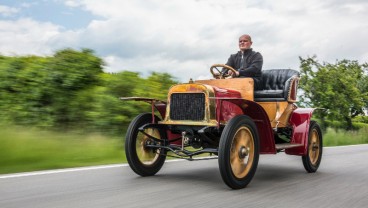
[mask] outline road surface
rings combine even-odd
[[[136,175],[125,165],[102,166],[76,169],[69,169],[5,175],[0,175],[0,208],[18,208],[22,207],[49,208],[69,207],[82,208],[102,208],[113,207],[122,208],[181,207],[212,208],[219,207],[223,208],[236,207],[288,207],[292,208],[301,207],[329,207],[333,208],[342,207],[354,208],[368,207],[368,145],[358,145],[332,148],[325,148],[320,168],[317,173],[309,174],[305,172],[300,157],[287,155],[283,153],[275,155],[261,155],[259,165],[255,176],[247,188],[239,190],[231,190],[223,183],[218,168],[217,160],[199,161],[194,162],[184,161],[167,162],[158,174],[152,177],[140,177]]]

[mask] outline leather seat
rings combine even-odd
[[[298,71],[290,69],[272,69],[270,70],[262,70],[262,79],[261,90],[254,91],[254,100],[258,102],[275,101],[283,101],[296,102],[296,94],[297,86],[300,74]]]

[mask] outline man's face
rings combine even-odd
[[[241,36],[239,39],[239,49],[243,51],[250,48],[252,44],[252,43],[249,39],[249,37],[245,36]]]

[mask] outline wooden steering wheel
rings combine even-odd
[[[229,70],[233,72],[234,75],[236,71],[236,70],[229,66],[224,64],[215,64],[210,67],[210,71],[214,78],[217,79],[224,79],[232,76],[227,73]],[[216,67],[221,67],[226,70],[220,70]],[[215,69],[218,73],[215,73],[214,70]]]

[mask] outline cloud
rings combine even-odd
[[[8,17],[12,16],[20,11],[18,10],[20,9],[15,8],[2,5],[0,5],[0,15],[4,17]]]
[[[41,23],[28,18],[23,19],[4,21],[0,20],[0,53],[7,55],[24,55],[37,54],[46,55],[51,53],[53,49],[52,45],[50,44],[50,40],[60,34],[60,28],[57,26],[50,23]]]
[[[362,20],[368,19],[368,3],[362,0],[353,0],[348,2],[340,0],[331,0],[321,1],[317,0],[303,1],[282,0],[278,1],[267,0],[263,1],[253,0],[246,1],[240,0],[225,1],[219,0],[174,0],[170,1],[156,0],[139,0],[131,1],[109,0],[102,1],[96,0],[69,0],[61,2],[75,11],[79,9],[100,18],[90,21],[86,27],[75,29],[63,29],[55,23],[38,22],[31,19],[19,19],[15,21],[0,21],[1,28],[10,27],[5,30],[0,28],[0,53],[11,51],[22,53],[44,53],[67,47],[80,48],[91,48],[108,63],[106,71],[133,70],[146,74],[152,71],[168,72],[184,81],[190,78],[199,78],[208,77],[210,65],[217,63],[225,63],[230,54],[237,51],[237,38],[244,33],[250,34],[253,39],[253,48],[264,55],[264,68],[299,68],[299,56],[305,57],[317,55],[319,60],[333,62],[337,59],[349,59],[367,62],[366,49],[368,45],[366,38],[368,34],[368,23]]]

